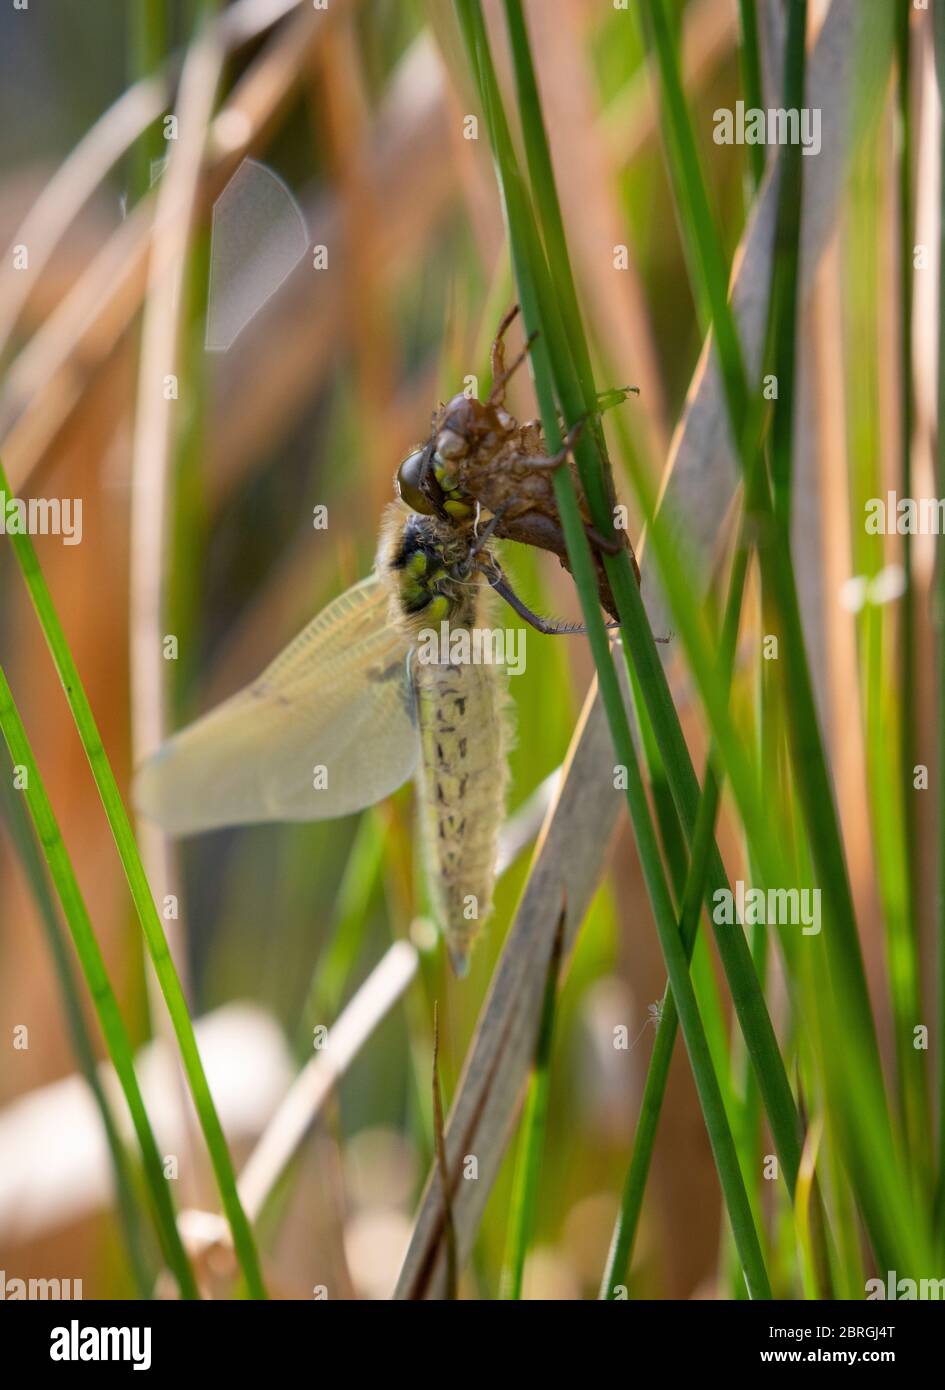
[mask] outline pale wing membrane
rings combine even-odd
[[[409,778],[416,767],[419,746],[404,638],[388,622],[387,596],[374,575],[356,585],[324,609],[252,684],[172,738],[138,771],[134,796],[140,813],[178,836],[217,827],[273,820],[318,820],[346,815],[382,799]]]

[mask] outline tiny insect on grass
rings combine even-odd
[[[398,501],[386,508],[374,572],[326,607],[256,681],[164,744],[138,771],[135,794],[138,811],[176,835],[269,820],[321,820],[351,814],[386,797],[413,776],[417,783],[420,825],[433,907],[456,975],[465,974],[474,938],[492,911],[499,829],[503,818],[510,738],[505,672],[474,640],[456,644],[454,636],[473,638],[489,627],[491,588],[528,624],[545,635],[577,634],[584,628],[539,617],[514,593],[494,550],[495,539],[515,539],[556,551],[565,547],[550,485],[550,471],[566,463],[571,441],[553,458],[544,457],[542,432],[536,421],[519,428],[501,406],[503,387],[521,359],[505,368],[501,339],[516,311],[506,315],[493,346],[494,388],[487,404],[456,397],[426,446],[410,455],[397,472]],[[454,427],[459,402],[489,422],[492,435],[476,434],[473,450]],[[428,634],[446,628],[448,639],[430,660]],[[587,523],[598,549],[630,543],[601,540]]]

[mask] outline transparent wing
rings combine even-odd
[[[283,283],[309,247],[309,237],[303,214],[290,190],[272,170],[254,160],[244,159],[213,205],[206,337],[207,351],[227,351],[244,328]]]
[[[317,820],[347,815],[383,798],[411,777],[419,757],[413,695],[407,671],[407,645],[388,621],[387,595],[373,575],[330,603],[253,683],[169,740],[137,773],[134,801],[141,814],[178,836],[217,827],[273,820]]]

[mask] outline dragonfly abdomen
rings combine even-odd
[[[456,973],[465,973],[469,952],[480,927],[491,914],[498,832],[502,821],[507,773],[507,744],[504,679],[496,666],[483,664],[427,664],[416,662],[413,670],[421,745],[419,780],[422,824],[433,902]]]

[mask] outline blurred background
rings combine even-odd
[[[6,7],[0,20],[0,229],[5,247],[27,246],[25,267],[8,251],[0,275],[0,438],[10,484],[24,495],[83,499],[82,544],[40,535],[36,548],[127,804],[133,764],[155,741],[252,678],[323,604],[369,570],[398,461],[428,433],[431,412],[473,374],[486,389],[491,336],[515,295],[492,163],[451,5],[444,0],[331,0],[324,10],[302,3],[90,0],[82,5]],[[526,673],[510,683],[517,730],[508,807],[524,830],[465,982],[453,980],[426,919],[410,787],[361,816],[325,824],[255,827],[142,850],[180,906],[165,922],[238,1170],[312,1049],[312,1028],[331,1025],[395,940],[417,949],[417,974],[379,1016],[273,1194],[258,1227],[267,1282],[278,1297],[391,1295],[434,1149],[430,1078],[434,1000],[440,1011],[440,1086],[449,1102],[528,870],[529,852],[593,676],[586,643],[529,636]],[[525,6],[573,259],[602,385],[639,385],[615,427],[659,479],[688,393],[699,385],[701,342],[660,147],[660,119],[637,25],[611,0],[556,0]],[[665,975],[624,813],[562,984],[535,1237],[524,1284],[527,1297],[595,1297],[618,1205]],[[134,1297],[98,1113],[79,1071],[44,907],[7,821],[0,835],[0,1259],[8,1277],[82,1278],[85,1297]],[[178,1156],[175,1191],[208,1284],[232,1271],[199,1214],[216,1208],[199,1134],[161,1043],[168,1036],[115,848],[79,741],[8,545],[0,545],[0,648],[131,1035],[162,1153]],[[728,1290],[717,1181],[682,1046],[677,1046],[634,1263],[634,1292],[655,1297],[715,1296]],[[895,112],[884,94],[855,181],[822,226],[818,285],[806,300],[805,341],[822,375],[836,372],[838,399],[805,398],[802,447],[826,490],[844,469],[843,336],[856,328],[856,302],[840,303],[845,221],[868,202],[878,231],[868,253],[893,265],[892,184],[885,167]],[[692,0],[675,5],[687,92],[727,249],[733,255],[747,228],[746,151],[712,143],[713,111],[739,96],[737,0]],[[847,615],[823,597],[851,573],[842,526],[828,537],[810,523],[804,552],[825,586],[808,597],[822,711],[833,732],[856,683]],[[847,841],[871,978],[882,968],[861,755],[834,743]],[[460,1287],[466,1297],[497,1297],[514,1159],[510,1144]],[[532,606],[568,619],[579,612],[570,578],[553,559],[506,545],[503,562]],[[730,500],[710,446],[681,503],[700,516],[700,488],[721,514]],[[779,4],[759,4],[762,53],[770,63],[784,25]],[[675,689],[699,767],[705,740],[681,675]],[[925,31],[913,73],[917,103],[932,101]],[[527,371],[509,392],[519,418],[536,414]],[[928,466],[929,407],[919,399],[916,459]],[[485,4],[501,73],[507,57],[498,6]],[[734,872],[742,853],[729,825],[721,841]],[[896,428],[893,403],[865,448]],[[810,3],[811,42],[830,6]],[[629,1029],[630,1050],[612,1048],[617,1026]],[[80,986],[96,1058],[100,1036]],[[871,369],[886,377],[881,342]]]

